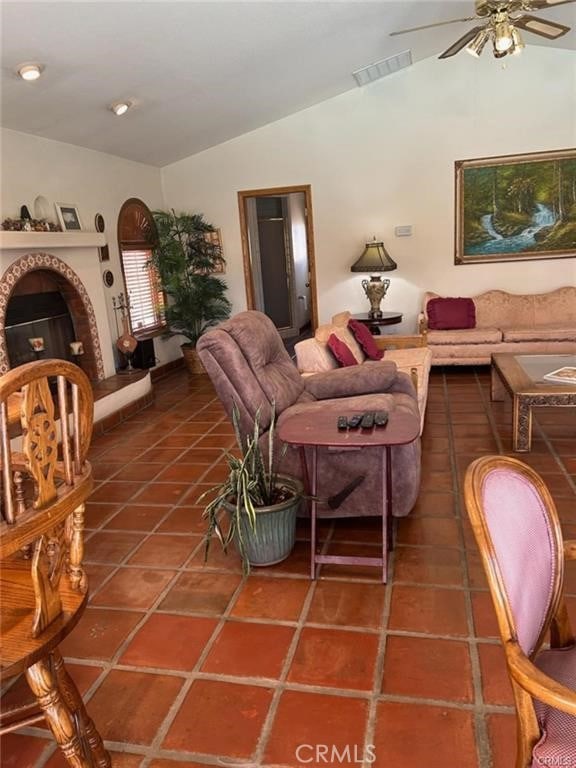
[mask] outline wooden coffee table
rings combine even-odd
[[[382,582],[387,583],[387,553],[392,541],[392,459],[391,446],[412,443],[420,434],[420,417],[411,412],[396,408],[390,411],[387,425],[369,430],[358,429],[342,431],[337,430],[337,415],[351,416],[361,411],[347,410],[343,399],[341,411],[328,410],[298,413],[282,422],[278,428],[278,436],[282,441],[300,448],[307,495],[311,496],[311,578],[316,579],[316,566],[321,563],[358,564],[382,567]],[[317,506],[316,495],[318,482],[318,447],[346,447],[351,448],[382,447],[381,471],[382,487],[382,557],[321,555],[316,552]],[[310,471],[306,462],[304,447],[312,447],[312,458]]]
[[[531,450],[532,419],[532,408],[536,406],[572,407],[576,406],[576,387],[572,384],[563,384],[545,380],[543,375],[565,366],[576,366],[576,355],[515,355],[504,353],[496,353],[492,355],[491,372],[491,400],[502,400],[506,391],[513,397],[513,449],[517,452],[527,452]]]

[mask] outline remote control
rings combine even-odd
[[[339,416],[337,420],[337,428],[339,431],[343,431],[347,429],[348,425],[348,422],[347,417],[343,416]]]
[[[348,417],[348,428],[351,429],[355,429],[359,427],[362,420],[363,416],[362,414],[357,414],[350,417]]]
[[[388,421],[388,411],[379,411],[375,413],[374,424],[377,426],[385,426]]]
[[[363,416],[361,422],[361,429],[370,429],[374,426],[374,422],[375,414],[374,412],[366,412]]]

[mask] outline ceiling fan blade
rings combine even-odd
[[[539,10],[554,7],[558,5],[566,4],[576,2],[576,0],[530,0],[525,7],[531,10]]]
[[[440,22],[424,25],[412,28],[405,29],[398,31],[390,33],[390,36],[395,36],[426,29],[460,22],[473,21],[477,17],[473,16],[469,17]]]
[[[454,43],[439,56],[440,59],[448,58],[456,54],[475,38],[478,33],[486,27],[482,26],[477,26],[468,31],[467,33]]]
[[[541,36],[553,40],[558,38],[570,31],[570,27],[544,19],[529,15],[526,15],[514,20],[514,26],[524,30]]]

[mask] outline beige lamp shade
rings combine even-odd
[[[396,269],[397,265],[387,252],[382,241],[378,241],[374,240],[365,244],[365,249],[360,257],[351,267],[352,272],[374,273],[392,271]]]

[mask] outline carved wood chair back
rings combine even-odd
[[[576,559],[576,542],[564,542],[554,502],[542,478],[529,466],[513,458],[502,456],[485,456],[473,462],[466,471],[464,497],[467,510],[480,553],[495,610],[517,712],[517,745],[516,768],[552,764],[559,754],[564,758],[569,754],[576,766],[576,648],[563,594],[565,559]],[[549,637],[550,649],[542,649]]]
[[[108,768],[110,762],[95,727],[87,715],[79,695],[63,664],[58,645],[77,623],[87,603],[87,581],[82,564],[83,556],[84,505],[92,489],[92,472],[87,457],[93,427],[93,397],[89,380],[77,366],[62,360],[43,360],[19,366],[0,378],[0,618],[2,639],[0,658],[3,679],[24,673],[36,700],[22,707],[4,708],[0,722],[0,734],[45,718],[68,761],[75,768]]]

